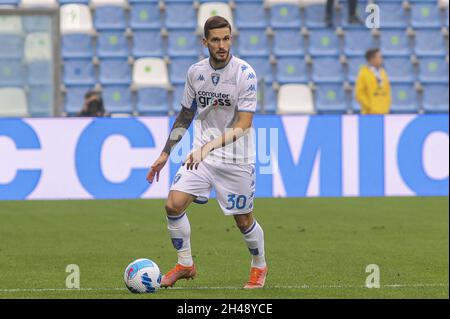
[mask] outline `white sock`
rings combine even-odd
[[[252,260],[251,267],[263,268],[266,267],[265,255],[264,248],[264,234],[263,230],[260,226],[255,220],[253,224],[243,233],[244,239],[252,256]]]
[[[190,235],[191,231],[190,224],[185,211],[182,215],[176,216],[167,216],[168,228],[174,248],[177,250],[178,258],[178,263],[184,266],[193,266],[193,261],[191,253],[190,239]]]

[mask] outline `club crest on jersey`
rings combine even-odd
[[[212,82],[216,87],[219,82],[220,78],[220,74],[214,73],[212,75],[211,73],[211,78]]]

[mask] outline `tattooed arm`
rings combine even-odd
[[[151,184],[153,181],[156,175],[156,181],[159,181],[159,175],[161,170],[166,163],[169,157],[171,151],[176,144],[180,141],[187,130],[191,124],[193,120],[195,115],[195,111],[184,107],[182,109],[175,121],[168,138],[164,148],[161,154],[151,167],[151,168],[147,176],[147,181]]]

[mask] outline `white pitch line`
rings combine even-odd
[[[81,288],[77,289],[61,288],[31,288],[29,289],[0,289],[0,293],[30,292],[59,292],[94,291],[127,291],[127,288]],[[358,288],[362,288],[369,289],[364,286],[350,285],[308,285],[287,286],[266,286],[266,289],[335,289]],[[418,283],[416,284],[391,284],[381,285],[380,289],[383,288],[417,288],[440,287],[449,287],[449,283]],[[177,287],[169,288],[169,290],[243,290],[242,287],[225,286],[221,287]]]

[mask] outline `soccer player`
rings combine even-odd
[[[194,142],[193,149],[177,172],[170,190],[165,208],[167,214],[168,228],[173,245],[178,255],[178,264],[162,277],[161,287],[173,286],[177,280],[195,278],[196,270],[191,252],[190,238],[191,228],[186,210],[192,202],[199,203],[207,203],[212,186],[216,191],[218,202],[224,214],[233,216],[252,257],[250,273],[250,277],[244,289],[263,288],[268,270],[265,259],[263,230],[253,216],[253,205],[255,190],[255,151],[252,121],[256,106],[257,77],[254,71],[248,63],[231,55],[230,50],[232,43],[231,26],[227,20],[219,16],[208,18],[204,26],[203,44],[208,48],[210,57],[191,66],[188,71],[182,102],[182,109],[176,119],[164,149],[149,171],[147,178],[148,182],[158,181],[160,172],[166,163],[173,148],[181,139],[190,124],[194,121]]]

